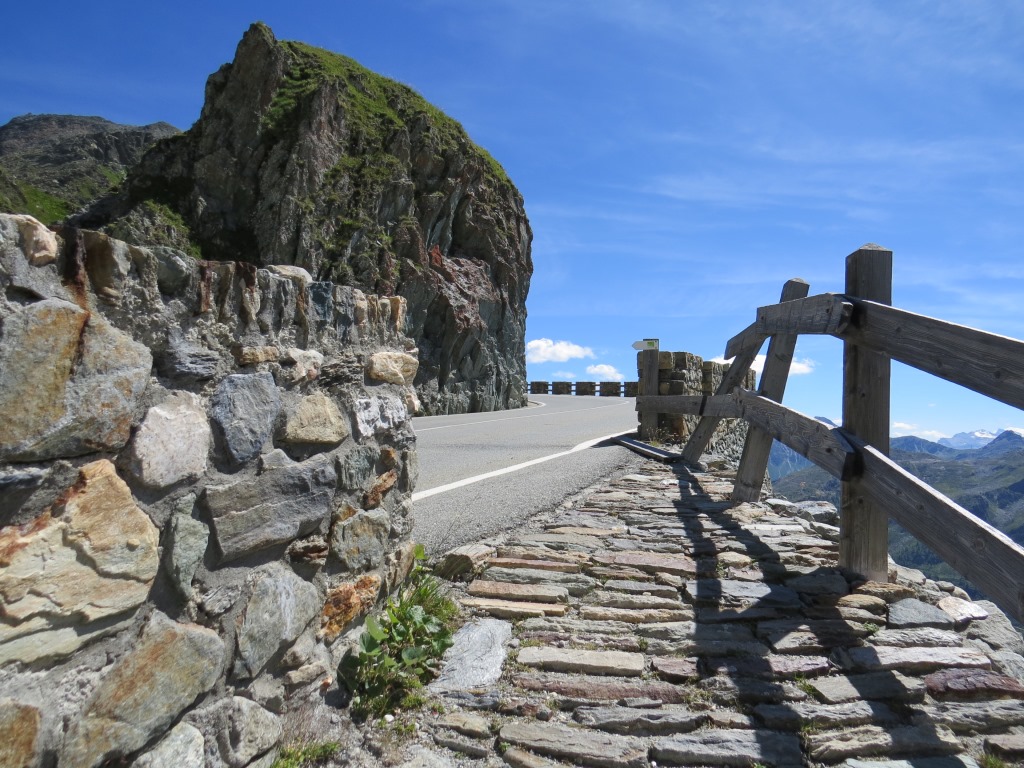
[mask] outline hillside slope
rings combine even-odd
[[[121,125],[99,117],[48,114],[38,115],[30,114],[16,117],[0,128],[0,213],[28,213],[47,224],[54,223],[79,210],[122,180],[128,169],[138,163],[144,151],[160,139],[179,133],[178,129],[166,123],[137,126]]]
[[[317,280],[327,280],[380,294],[400,294],[409,301],[409,333],[418,343],[420,366],[416,386],[427,413],[488,410],[525,405],[525,302],[532,272],[531,233],[522,198],[498,163],[470,140],[461,126],[407,87],[370,72],[351,59],[301,43],[278,41],[266,25],[254,24],[240,42],[234,60],[209,77],[202,116],[187,133],[157,143],[130,174],[119,192],[96,203],[75,221],[80,226],[103,229],[128,242],[164,243],[210,258],[302,266]]]
[[[891,456],[896,462],[982,519],[1004,532],[1019,543],[1024,543],[1024,437],[1013,431],[1005,431],[982,448],[959,450],[914,437],[894,438],[891,444]],[[898,563],[919,568],[935,579],[943,579],[963,584],[963,579],[929,550],[895,524],[890,523],[890,554]],[[824,499],[839,505],[840,483],[816,466],[790,474],[772,483],[776,493],[792,501]]]

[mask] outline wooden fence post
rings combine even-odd
[[[758,501],[763,485],[773,439],[767,432],[753,425],[749,425],[731,499],[738,501]],[[779,334],[771,337],[758,389],[759,394],[777,402],[782,401],[797,340],[797,334]],[[809,284],[797,278],[785,282],[779,303],[807,297],[809,291]]]
[[[890,404],[890,358],[886,355],[871,351],[850,342],[844,344],[843,428],[885,455],[889,454]],[[888,580],[888,517],[884,508],[873,502],[860,489],[857,479],[842,483],[839,564],[869,579],[884,582]],[[846,295],[889,305],[892,301],[892,251],[869,243],[848,256],[846,262]],[[851,322],[855,327],[858,319],[856,312]]]
[[[640,395],[649,395],[654,396],[658,395],[659,349],[644,349],[639,353],[640,361],[640,377],[639,381]],[[651,440],[656,436],[658,423],[658,413],[654,411],[642,411],[640,415],[640,426],[638,434],[641,440]]]

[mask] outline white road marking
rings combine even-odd
[[[412,498],[413,502],[465,486],[513,472],[581,451],[618,436],[635,433],[635,428],[592,439],[579,444],[568,450],[538,458],[525,462],[489,472],[430,489],[413,493]]]
[[[511,420],[545,417],[588,412],[592,410],[620,407],[629,403],[624,402],[611,405],[598,406],[591,408],[583,408],[551,413],[538,414],[491,419],[440,426],[419,428],[413,426],[416,433],[467,426]]]

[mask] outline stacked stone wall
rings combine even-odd
[[[710,395],[716,392],[729,365],[704,360],[693,353],[661,351],[659,355],[658,386],[659,395]],[[746,422],[740,419],[723,419],[719,424],[707,449],[709,453],[730,463],[739,463],[747,430]],[[659,414],[658,430],[666,437],[685,442],[700,421],[700,417],[669,414]],[[741,386],[750,389],[756,388],[756,373],[749,370]],[[640,367],[640,353],[637,354],[638,376],[642,374]]]
[[[418,466],[410,417],[419,408],[413,387],[418,353],[405,333],[405,301],[314,280],[299,267],[199,261],[171,248],[131,246],[95,232],[67,229],[54,234],[28,216],[0,216],[0,741],[12,765],[97,766],[101,764],[243,766],[265,763],[282,734],[281,715],[336,688],[334,671],[357,621],[404,578],[412,564],[410,508]]]

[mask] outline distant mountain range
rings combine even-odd
[[[959,448],[914,436],[898,437],[891,440],[890,455],[896,462],[1017,542],[1024,544],[1024,438],[1020,430],[1008,429],[990,437],[977,448]],[[918,568],[934,579],[954,582],[977,594],[955,571],[898,526],[890,523],[890,554],[898,563]],[[817,466],[809,466],[772,480],[776,494],[793,501],[824,499],[839,505],[840,483]],[[960,444],[970,439],[979,443],[987,433],[980,430],[973,433],[963,433],[947,440]]]

